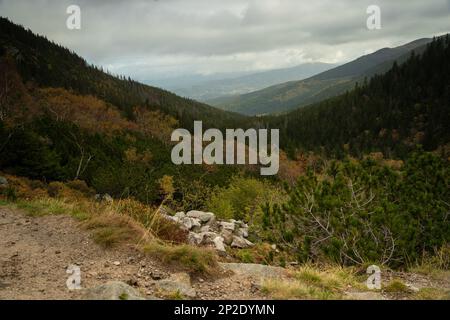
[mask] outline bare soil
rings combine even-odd
[[[168,277],[173,270],[162,265],[157,261],[143,255],[132,246],[116,248],[107,250],[93,242],[91,235],[80,227],[78,222],[69,216],[53,215],[38,217],[31,217],[18,210],[0,207],[0,299],[52,299],[81,299],[81,292],[67,290],[66,282],[69,276],[66,272],[69,265],[74,264],[80,266],[81,270],[82,288],[88,288],[103,284],[109,281],[122,281],[139,289],[144,295],[153,296],[152,284],[153,277],[162,278]],[[254,281],[249,277],[236,275],[211,279],[194,278],[191,283],[197,292],[198,299],[259,299],[264,298],[255,292]]]

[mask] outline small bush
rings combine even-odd
[[[63,183],[59,182],[52,182],[48,184],[47,191],[49,195],[49,196],[55,198],[60,196],[65,187]]]
[[[236,176],[231,181],[228,187],[224,188],[218,188],[211,197],[208,208],[215,213],[221,218],[230,219],[245,220],[250,222],[254,225],[260,225],[262,214],[261,205],[265,203],[277,203],[281,199],[285,200],[284,192],[273,185],[267,182],[251,178]]]
[[[95,194],[95,190],[94,190],[87,185],[85,181],[79,180],[74,180],[66,183],[66,185],[70,188],[74,190],[80,191],[82,193],[87,196],[91,196]]]

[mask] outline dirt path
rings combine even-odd
[[[69,264],[75,264],[80,266],[82,274],[82,288],[89,288],[114,280],[132,284],[144,294],[154,295],[151,284],[153,275],[164,278],[170,276],[170,271],[155,261],[142,255],[132,247],[110,250],[106,250],[94,243],[89,234],[78,226],[76,221],[70,217],[58,216],[30,217],[16,210],[0,207],[0,299],[80,299],[80,293],[67,290],[66,281],[69,275],[65,273]],[[211,280],[197,278],[192,280],[198,299],[250,299],[263,298],[255,294],[252,280],[247,277],[236,275],[234,276]]]

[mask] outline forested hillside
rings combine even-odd
[[[376,74],[383,74],[389,70],[396,61],[399,64],[403,63],[409,56],[413,50],[419,55],[425,49],[425,45],[431,41],[431,39],[420,39],[405,45],[393,48],[384,48],[350,62],[301,81],[294,81],[282,83],[257,91],[242,95],[219,98],[209,101],[213,105],[218,106],[226,110],[233,111],[248,115],[278,114],[291,111],[341,94],[353,88],[356,83],[364,81],[365,78],[369,79]]]
[[[14,58],[17,68],[25,82],[31,81],[42,87],[60,87],[77,92],[82,95],[93,95],[100,99],[117,106],[128,119],[133,119],[133,107],[142,106],[152,110],[157,110],[177,118],[181,126],[185,128],[191,128],[194,120],[203,120],[205,126],[222,127],[229,127],[242,117],[188,99],[182,98],[164,90],[148,86],[123,77],[110,75],[100,68],[88,64],[85,60],[69,50],[42,37],[35,34],[31,31],[12,23],[8,20],[0,17],[0,46],[1,50]]]
[[[291,150],[297,148],[322,152],[327,155],[335,155],[342,156],[349,153],[356,156],[380,150],[388,157],[404,157],[418,145],[429,151],[438,149],[447,151],[450,138],[450,39],[449,35],[436,39],[428,45],[422,55],[414,54],[402,65],[394,64],[393,68],[384,75],[375,76],[368,82],[357,86],[351,91],[338,97],[294,111],[286,115],[263,118],[274,128],[281,128],[284,147]]]
[[[243,117],[222,111],[131,80],[112,76],[95,67],[89,65],[81,58],[68,50],[2,18],[0,18],[0,167],[2,171],[45,181],[55,181],[84,180],[99,192],[108,193],[116,197],[133,197],[147,203],[158,203],[163,195],[159,180],[166,176],[174,177],[178,200],[182,202],[196,188],[186,188],[195,180],[200,180],[207,186],[225,183],[237,169],[228,167],[216,168],[206,168],[201,166],[179,167],[172,164],[170,157],[170,135],[176,127],[192,128],[194,120],[203,120],[205,126],[224,127],[234,127]]]

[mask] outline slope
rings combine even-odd
[[[359,58],[351,62],[304,80],[284,83],[277,85],[258,91],[243,95],[217,99],[208,101],[211,104],[220,108],[248,115],[257,115],[271,113],[280,113],[292,110],[343,93],[354,86],[358,81],[361,82],[365,77],[369,78],[375,74],[382,74],[391,68],[395,60],[403,61],[414,50],[421,52],[430,39],[420,39],[399,47],[393,48],[384,48],[374,53]]]
[[[385,75],[376,75],[368,82],[343,95],[279,116],[270,116],[262,118],[274,128],[280,128],[282,133],[281,140],[287,148],[301,148],[309,150],[324,151],[328,154],[342,155],[349,152],[359,156],[367,152],[381,151],[389,157],[396,156],[404,156],[418,145],[429,151],[440,149],[444,153],[450,142],[450,39],[448,35],[437,39],[427,45],[422,55],[412,54],[406,62],[399,66],[396,62]]]
[[[127,118],[132,118],[132,109],[137,106],[144,106],[150,109],[161,111],[178,119],[181,125],[187,128],[191,128],[194,120],[203,120],[206,126],[225,127],[242,118],[240,116],[230,113],[187,99],[179,97],[167,91],[145,85],[124,77],[117,77],[107,73],[101,69],[88,64],[85,60],[69,50],[52,42],[47,39],[11,22],[7,19],[0,17],[0,53],[4,52],[13,57],[24,81],[31,81],[43,87],[62,87],[76,92],[83,95],[91,95],[119,107]]]

